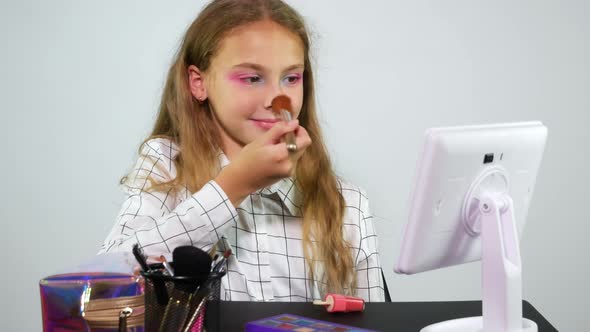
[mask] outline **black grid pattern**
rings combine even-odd
[[[209,252],[215,244],[219,253],[230,247],[233,253],[228,260],[228,272],[221,282],[221,299],[226,300],[251,301],[311,301],[322,298],[321,276],[312,281],[305,263],[302,242],[301,193],[290,178],[281,180],[271,186],[252,193],[238,208],[234,208],[223,190],[212,180],[196,193],[190,194],[186,187],[174,192],[149,192],[145,190],[148,185],[147,177],[160,181],[171,180],[177,175],[173,161],[179,151],[177,145],[166,139],[158,138],[146,142],[136,166],[123,187],[126,197],[115,224],[99,253],[122,250],[130,251],[134,243],[138,243],[148,255],[169,255],[176,246],[191,244]],[[366,194],[357,187],[340,182],[340,189],[346,203],[343,232],[345,238],[351,246],[356,265],[357,283],[357,295],[368,301],[384,301],[384,289],[376,234]],[[224,154],[220,154],[220,166],[225,167],[229,162]],[[319,261],[314,275],[323,276],[322,265]]]

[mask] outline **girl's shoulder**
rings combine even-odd
[[[178,145],[169,138],[161,137],[152,138],[144,142],[141,147],[141,155],[156,159],[166,163],[174,160],[178,155],[180,151]]]
[[[179,154],[180,150],[178,146],[171,140],[167,138],[160,137],[147,140],[141,145],[138,158],[133,169],[132,169],[121,183],[132,188],[139,187],[144,188],[146,179],[150,179],[157,183],[164,183],[173,180],[176,176],[176,168],[174,160]]]
[[[345,203],[344,225],[346,226],[345,237],[349,243],[357,243],[368,236],[374,233],[372,215],[367,194],[364,189],[356,185],[338,178],[337,179],[341,193],[344,199]]]
[[[362,188],[339,177],[337,177],[337,181],[339,189],[346,203],[347,207],[351,207],[361,209],[363,212],[368,206],[368,197],[366,191]]]

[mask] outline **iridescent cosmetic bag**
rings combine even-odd
[[[63,272],[41,279],[40,286],[43,331],[48,332],[83,331],[92,332],[118,331],[122,323],[125,331],[143,332],[143,311],[144,304],[143,293],[143,278],[134,274],[135,258],[129,253],[116,253],[96,256],[75,267],[68,269]]]

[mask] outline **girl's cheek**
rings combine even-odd
[[[257,107],[260,103],[256,103],[256,98],[247,93],[234,93],[230,98],[232,99],[230,108],[232,111],[231,113],[235,115],[239,118],[248,118],[252,116],[252,114],[256,112]]]

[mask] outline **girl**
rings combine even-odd
[[[188,29],[168,74],[153,132],[140,147],[140,157],[134,169],[120,181],[127,196],[114,226],[100,252],[128,250],[137,242],[150,257],[172,252],[175,247],[189,244],[207,251],[231,249],[227,275],[222,279],[221,298],[227,300],[266,301],[313,301],[330,292],[360,296],[369,301],[384,301],[384,291],[376,237],[365,192],[336,178],[322,139],[315,108],[313,74],[309,56],[310,42],[303,20],[295,10],[280,0],[216,0],[207,5]],[[289,123],[276,121],[270,102],[279,94],[291,98],[294,120]],[[282,137],[293,132],[297,149],[290,154]]]

